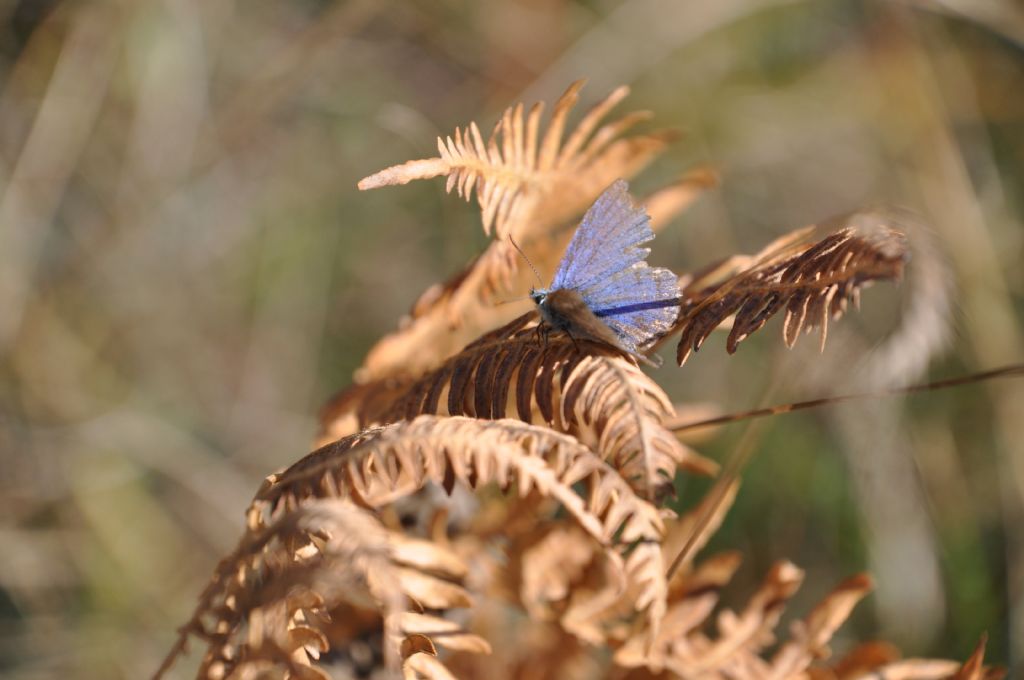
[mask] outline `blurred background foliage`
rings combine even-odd
[[[701,163],[717,168],[723,182],[656,240],[652,261],[683,272],[735,252],[750,252],[789,229],[875,203],[906,205],[926,218],[940,275],[929,282],[871,289],[862,314],[847,317],[822,355],[811,340],[786,353],[776,331],[760,334],[730,358],[716,337],[682,369],[663,367],[655,376],[675,399],[731,410],[923,377],[951,375],[1023,359],[1024,282],[1024,10],[1012,0],[885,2],[766,0],[537,0],[462,2],[151,0],[10,0],[0,3],[0,628],[0,674],[13,678],[139,678],[153,672],[216,562],[242,531],[242,510],[264,476],[308,451],[320,404],[345,384],[374,340],[392,328],[422,289],[456,271],[485,246],[476,211],[429,181],[359,195],[356,180],[387,165],[434,154],[435,137],[476,118],[485,128],[512,101],[553,101],[575,78],[589,78],[583,101],[592,103],[623,82],[634,89],[625,108],[652,109],[655,127],[679,127],[684,137],[634,184],[641,195]],[[849,573],[870,569],[879,587],[836,643],[884,635],[911,655],[966,656],[983,630],[990,634],[990,659],[1024,670],[1024,390],[1004,382],[779,417],[755,426],[757,452],[733,512],[714,544],[743,550],[748,591],[775,559],[789,557],[809,572],[799,612]],[[876,376],[878,344],[903,322],[922,335],[902,356],[903,375]],[[944,285],[951,294],[947,323],[912,318],[915,294],[941,305]],[[701,450],[721,460],[737,446],[745,426],[732,426],[701,443]],[[695,489],[680,485],[684,506]]]

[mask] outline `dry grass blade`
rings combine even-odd
[[[732,506],[739,488],[739,479],[726,480],[719,478],[716,483],[695,507],[668,525],[665,540],[662,545],[666,561],[671,565],[668,574],[672,583],[676,583],[675,575],[684,575],[694,555],[700,551],[721,525]]]
[[[697,351],[713,330],[735,315],[726,346],[731,354],[740,343],[780,311],[785,310],[784,337],[787,346],[793,346],[801,331],[820,329],[822,347],[826,339],[829,319],[839,319],[851,301],[858,303],[860,289],[874,281],[899,279],[908,256],[904,235],[892,227],[893,218],[881,213],[863,213],[847,218],[841,228],[820,238],[818,229],[809,228],[786,235],[752,258],[736,258],[683,282],[686,299],[680,319],[681,336],[676,358],[681,366],[693,351]],[[736,268],[724,281],[708,282]]]
[[[655,498],[671,483],[679,466],[699,474],[713,473],[717,466],[678,441],[663,424],[674,413],[668,396],[629,359],[621,357],[614,349],[585,341],[575,342],[563,334],[553,335],[541,344],[534,327],[523,327],[533,319],[532,314],[480,338],[435,371],[421,378],[396,400],[392,408],[372,419],[376,422],[391,422],[424,414],[468,415],[478,418],[502,418],[511,413],[525,422],[548,425],[556,430],[572,434],[606,458],[645,498]]]
[[[848,394],[764,407],[707,418],[688,420],[679,417],[668,425],[677,434],[697,430],[701,430],[738,421],[777,415],[829,405],[868,399],[905,395],[946,389],[1003,378],[1024,377],[1024,364],[1013,364],[981,372],[920,384],[856,394]]]

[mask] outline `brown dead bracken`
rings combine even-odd
[[[542,107],[511,106],[486,139],[474,122],[439,141],[439,156],[389,168],[360,181],[363,190],[445,175],[448,189],[479,202],[483,227],[495,240],[466,270],[425,292],[398,329],[370,350],[352,385],[324,407],[320,448],[267,479],[252,501],[239,545],[221,561],[157,676],[163,675],[193,640],[203,648],[198,678],[316,678],[381,677],[390,670],[407,678],[930,678],[997,678],[1001,672],[983,665],[984,640],[967,661],[901,660],[893,646],[869,642],[836,659],[827,644],[872,585],[866,574],[850,576],[786,631],[777,630],[787,604],[804,580],[804,571],[781,556],[745,603],[733,609],[720,601],[743,557],[732,550],[694,557],[721,523],[740,487],[732,477],[705,499],[682,499],[689,510],[680,517],[662,505],[679,474],[713,475],[718,466],[681,443],[670,429],[677,418],[669,396],[627,356],[597,338],[575,340],[555,331],[540,339],[536,310],[497,301],[523,295],[531,281],[508,242],[512,235],[542,272],[551,273],[582,213],[613,180],[631,177],[658,156],[675,135],[667,132],[627,134],[651,114],[641,112],[602,122],[629,91],[620,87],[599,103],[562,139],[583,83],[574,83],[558,101],[546,126],[541,121]],[[819,329],[824,344],[829,320],[838,319],[866,284],[899,279],[908,254],[898,213],[866,210],[823,226],[795,231],[753,256],[738,256],[682,278],[679,323],[657,346],[678,332],[680,364],[720,326],[729,326],[729,351],[781,311],[787,346],[802,332]],[[715,182],[713,173],[698,169],[645,198],[656,230]]]

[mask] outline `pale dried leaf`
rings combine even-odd
[[[402,592],[416,602],[429,609],[441,609],[470,606],[471,600],[467,591],[462,587],[416,569],[398,568],[396,572]]]
[[[802,621],[794,622],[791,633],[791,640],[782,646],[772,659],[772,673],[774,677],[788,677],[806,669],[814,660],[827,656],[829,652],[827,645],[836,631],[846,620],[858,602],[870,592],[872,585],[870,578],[864,574],[859,574],[843,582],[830,594]]]
[[[439,646],[455,651],[461,651],[482,654],[491,654],[490,644],[479,636],[465,632],[459,623],[436,616],[411,612],[404,612],[395,616],[395,624],[402,634],[408,636],[422,636]]]
[[[392,541],[392,560],[397,563],[412,566],[418,569],[438,573],[450,578],[462,579],[467,575],[467,567],[464,560],[445,548],[431,541],[417,539],[406,537],[394,537]]]
[[[435,656],[420,652],[412,655],[403,662],[402,670],[404,680],[458,680]]]
[[[624,596],[629,590],[629,584],[626,577],[626,568],[618,555],[610,554],[600,562],[600,570],[595,583],[590,583],[575,587],[571,593],[569,603],[560,620],[563,629],[577,638],[595,646],[607,644],[610,623],[635,610],[634,602],[623,603]]]
[[[599,551],[593,540],[577,528],[570,526],[559,526],[545,534],[542,538],[520,552],[521,570],[520,601],[534,620],[551,620],[557,616],[551,605],[567,599],[577,581],[582,578],[585,570],[595,558]]]

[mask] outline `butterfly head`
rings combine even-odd
[[[544,288],[533,288],[530,292],[530,298],[536,305],[543,323],[558,328],[566,328],[565,320],[561,318],[557,311],[552,306],[552,302],[557,306],[557,295],[552,294],[559,292]]]

